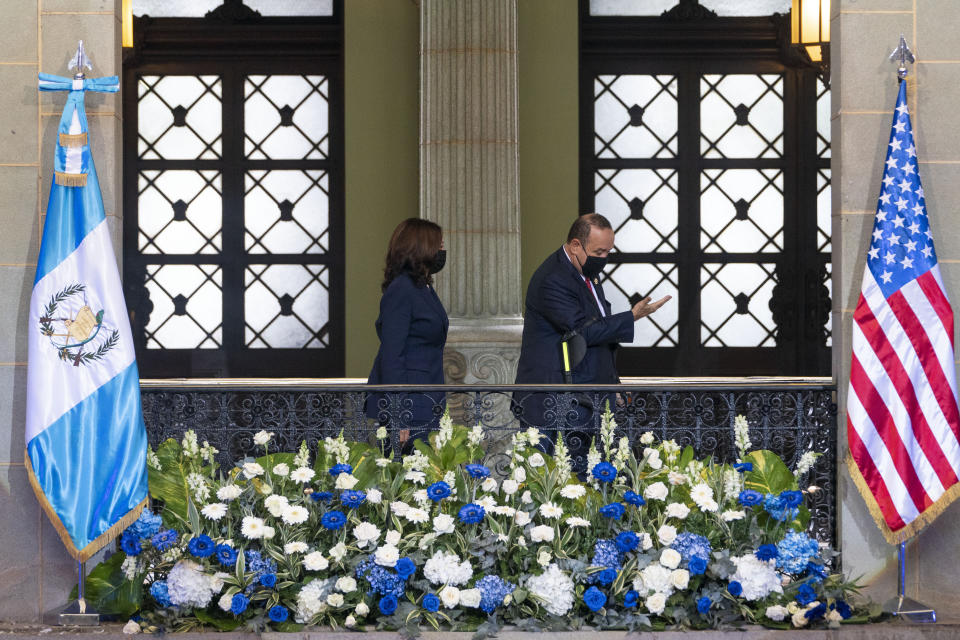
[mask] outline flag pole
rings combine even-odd
[[[934,609],[905,595],[906,587],[906,541],[901,541],[898,545],[898,581],[897,596],[889,600],[884,606],[884,610],[907,621],[918,623],[931,623],[936,622],[936,613]],[[906,42],[903,34],[901,34],[898,45],[889,56],[889,60],[898,65],[897,72],[898,84],[903,83],[908,74],[907,63],[915,63],[915,57]]]

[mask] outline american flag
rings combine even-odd
[[[927,214],[906,98],[906,82],[901,82],[887,152],[886,163],[860,295],[854,315],[852,343],[853,347],[847,405],[847,431],[854,479],[889,543],[906,540],[934,518],[960,493],[960,416],[955,375],[953,340],[953,314],[940,273]]]

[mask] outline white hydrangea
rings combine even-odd
[[[565,616],[574,605],[574,584],[571,578],[566,574],[555,564],[550,564],[543,573],[537,576],[531,576],[527,581],[526,585],[531,595],[537,597],[548,612],[556,616]]]
[[[433,555],[424,565],[424,575],[432,584],[458,586],[466,583],[472,578],[473,572],[468,559],[461,562],[456,554],[438,550]]]
[[[226,515],[227,511],[227,505],[220,503],[212,503],[207,505],[206,505],[201,509],[200,513],[207,518],[214,521],[218,521]]]
[[[776,565],[774,560],[760,560],[754,553],[749,553],[742,556],[732,558],[733,563],[737,566],[737,570],[730,579],[739,582],[743,588],[742,597],[748,600],[752,601],[764,598],[771,593],[782,593],[781,581],[776,571]]]
[[[209,604],[213,595],[219,591],[218,584],[222,589],[222,581],[212,576],[205,574],[197,563],[189,560],[180,560],[169,572],[167,578],[168,593],[171,603],[177,606],[204,608]]]
[[[642,570],[639,578],[634,580],[634,587],[639,593],[644,594],[651,592],[661,593],[668,597],[673,591],[674,587],[671,578],[672,571],[665,567],[654,561]]]
[[[295,621],[301,624],[305,624],[328,607],[326,598],[332,591],[335,579],[329,578],[324,580],[316,579],[311,581],[304,586],[298,594],[295,609]]]
[[[584,496],[586,492],[586,488],[582,485],[578,484],[571,484],[563,486],[560,491],[561,496],[568,499],[578,499]]]

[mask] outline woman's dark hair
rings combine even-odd
[[[389,243],[386,257],[382,290],[385,290],[394,279],[404,273],[409,274],[418,287],[433,283],[430,268],[441,246],[442,238],[442,231],[440,226],[433,222],[418,218],[408,218],[400,223],[394,231]]]

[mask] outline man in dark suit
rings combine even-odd
[[[565,244],[543,262],[533,275],[527,289],[521,351],[516,378],[518,384],[555,384],[564,382],[561,338],[574,331],[586,341],[586,352],[582,360],[572,368],[572,383],[606,385],[619,383],[615,362],[615,352],[619,343],[633,341],[635,321],[654,312],[669,300],[670,295],[652,303],[650,296],[636,303],[632,309],[614,314],[600,287],[599,276],[614,245],[614,232],[608,220],[600,214],[586,214],[578,218],[570,228]],[[593,416],[588,406],[558,407],[544,394],[518,394],[514,395],[519,404],[515,406],[523,422],[532,426],[545,427],[554,438],[551,428],[568,426],[572,423],[588,430]]]

